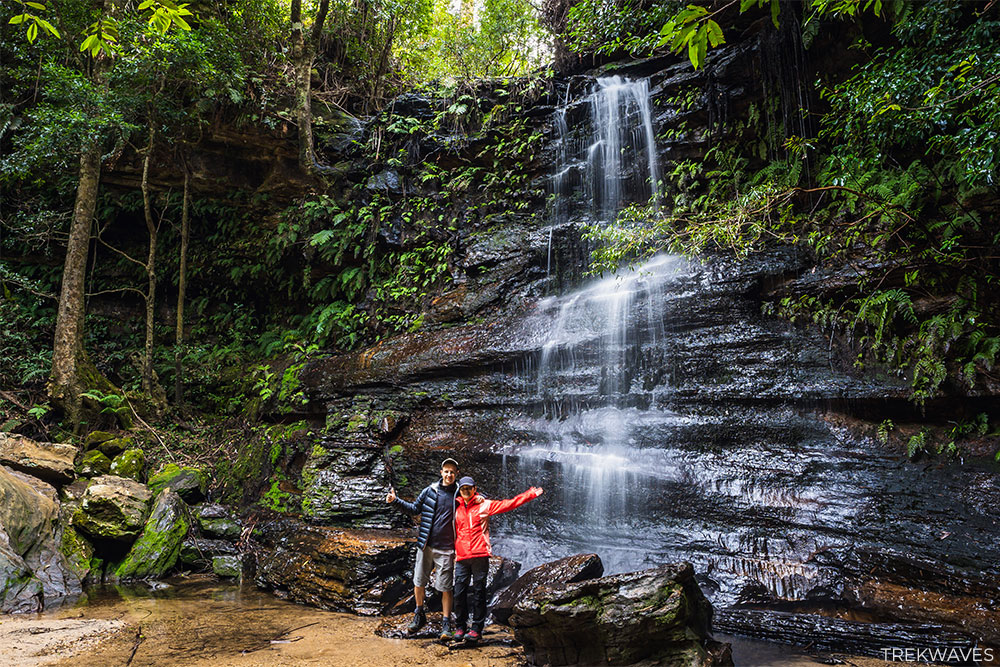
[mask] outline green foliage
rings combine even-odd
[[[420,31],[415,31],[400,41],[394,50],[402,63],[404,76],[411,82],[437,80],[453,82],[488,77],[506,77],[522,75],[545,64],[548,53],[548,37],[539,22],[538,11],[529,0],[485,0],[475,12],[471,2],[463,2],[458,12],[450,0],[434,0],[430,18]]]
[[[123,426],[127,427],[131,425],[131,421],[130,414],[132,409],[126,397],[120,394],[112,393],[105,393],[97,389],[92,389],[81,394],[82,398],[91,400],[98,404],[101,414],[113,415]]]
[[[47,20],[32,11],[43,12],[48,11],[45,3],[21,0],[16,0],[21,8],[20,12],[9,19],[8,23],[12,25],[20,25],[26,28],[25,37],[29,43],[33,43],[37,38],[40,31],[47,33],[53,37],[57,38],[61,36],[58,30]]]

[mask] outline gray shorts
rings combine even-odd
[[[428,545],[417,551],[414,575],[414,586],[425,587],[431,581],[432,569],[434,574],[433,581],[434,588],[442,592],[450,592],[453,588],[453,579],[455,559],[455,554],[453,550],[446,551],[432,548]]]

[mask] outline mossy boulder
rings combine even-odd
[[[84,449],[88,450],[96,448],[100,444],[114,439],[118,437],[116,434],[104,431],[91,431],[86,437],[84,441]]]
[[[145,524],[152,494],[147,487],[133,480],[114,476],[107,475],[94,477],[83,496],[80,507],[73,515],[73,526],[92,538],[122,542],[132,542],[141,532]]]
[[[133,448],[127,450],[116,456],[111,463],[110,472],[113,475],[132,479],[140,482],[144,481],[146,463],[144,454],[142,450],[137,448]]]
[[[98,450],[92,450],[85,453],[77,466],[77,473],[84,477],[94,477],[102,475],[108,475],[111,471],[112,461],[102,452]]]
[[[87,582],[93,579],[92,575],[100,570],[101,560],[95,557],[95,547],[81,535],[71,523],[72,518],[75,508],[64,504],[61,511],[63,518],[59,549],[63,556],[67,567],[82,582]]]
[[[134,439],[130,437],[120,437],[105,441],[97,445],[96,449],[112,459],[123,452],[135,447]]]
[[[242,564],[240,558],[234,555],[213,556],[212,563],[212,569],[215,574],[221,577],[232,578],[240,578],[242,571]]]
[[[203,504],[196,509],[199,528],[206,535],[223,539],[234,540],[240,537],[242,530],[240,523],[232,517],[224,507],[217,504]]]
[[[156,497],[152,510],[140,536],[135,542],[126,557],[114,570],[114,575],[118,580],[141,579],[157,579],[163,577],[177,562],[182,544],[190,529],[186,505],[179,495],[169,488],[163,488]]]
[[[158,494],[163,488],[169,488],[190,504],[198,502],[204,498],[207,491],[208,482],[206,474],[198,467],[181,467],[175,464],[169,464],[148,480],[149,486],[153,493]]]

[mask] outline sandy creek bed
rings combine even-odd
[[[196,577],[170,580],[170,586],[157,591],[142,587],[113,587],[90,593],[76,603],[41,615],[0,616],[0,666],[65,665],[102,667],[157,665],[321,665],[361,667],[422,665],[447,667],[512,667],[525,664],[522,650],[509,644],[510,636],[494,625],[485,638],[496,643],[469,649],[452,649],[427,639],[405,640],[384,639],[373,634],[380,620],[324,611],[284,601],[256,589]],[[805,667],[821,663],[788,647],[735,640],[734,653],[737,665],[775,665]],[[840,656],[844,664],[865,667],[904,663],[886,663],[875,659]]]

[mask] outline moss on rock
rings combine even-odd
[[[234,578],[239,578],[242,573],[242,565],[239,557],[233,555],[213,556],[212,563],[212,569],[215,574],[221,577]]]
[[[148,485],[153,493],[157,494],[164,489],[168,488],[175,492],[188,503],[194,503],[203,499],[207,490],[208,482],[207,477],[202,469],[195,467],[181,467],[175,464],[169,464],[158,473],[149,479]]]
[[[163,577],[177,562],[183,542],[188,533],[190,525],[186,515],[186,507],[180,496],[170,488],[165,488],[157,495],[153,509],[140,535],[123,561],[115,567],[114,574],[119,580],[136,579],[151,579]]]
[[[105,454],[98,450],[91,450],[84,454],[76,468],[78,474],[84,477],[93,477],[110,474],[112,462]]]
[[[144,454],[142,450],[137,448],[133,448],[125,451],[115,457],[111,464],[110,470],[111,474],[118,476],[132,479],[141,482],[145,479],[145,467],[146,463]]]

